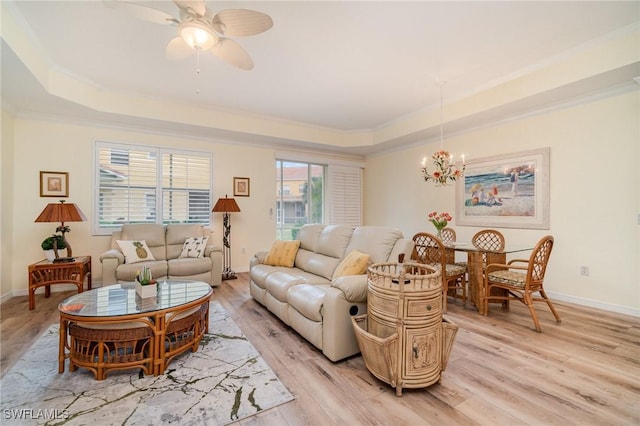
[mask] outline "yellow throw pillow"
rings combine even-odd
[[[353,275],[360,275],[365,273],[369,265],[370,257],[369,255],[353,249],[338,265],[333,276],[334,279],[342,276]]]
[[[284,241],[277,240],[273,244],[263,263],[267,265],[278,266],[293,267],[296,255],[300,244],[300,240],[288,241]]]

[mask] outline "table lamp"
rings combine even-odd
[[[228,198],[225,193],[225,197],[218,200],[212,210],[212,212],[220,212],[224,213],[223,218],[223,265],[222,278],[223,280],[236,279],[237,277],[235,273],[231,268],[230,236],[231,230],[230,217],[229,213],[241,211],[234,198]]]
[[[35,222],[61,222],[60,226],[56,228],[56,232],[61,232],[62,237],[67,249],[67,257],[59,257],[58,254],[57,247],[54,241],[54,250],[55,256],[54,263],[63,262],[72,262],[76,260],[72,257],[72,250],[70,245],[65,236],[65,232],[70,232],[70,228],[64,224],[67,222],[76,222],[88,220],[86,218],[79,208],[73,203],[65,203],[65,200],[60,200],[60,204],[54,203],[48,204],[36,219]]]

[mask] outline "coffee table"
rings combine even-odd
[[[69,370],[74,372],[77,367],[87,368],[93,372],[97,380],[103,380],[109,370],[139,368],[147,374],[161,375],[174,356],[189,349],[195,352],[203,335],[208,331],[209,300],[213,289],[205,282],[168,280],[158,283],[158,293],[156,297],[142,299],[136,294],[135,283],[127,283],[98,288],[72,296],[60,304],[59,374],[64,372],[66,359],[69,359]]]

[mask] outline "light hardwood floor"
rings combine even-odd
[[[224,306],[285,385],[297,397],[294,401],[241,421],[240,425],[590,425],[640,425],[640,319],[574,305],[555,303],[563,322],[557,325],[545,304],[538,305],[543,334],[536,333],[526,307],[514,302],[509,313],[492,304],[489,317],[482,317],[471,307],[450,299],[448,317],[460,327],[442,382],[425,389],[404,389],[402,397],[396,397],[393,389],[369,375],[359,355],[334,364],[249,296],[247,274],[242,272],[237,280],[223,282],[212,297]],[[57,322],[57,303],[75,292],[55,293],[48,300],[41,294],[36,295],[36,310],[28,312],[27,297],[16,297],[1,305],[1,370],[2,376],[51,323]]]

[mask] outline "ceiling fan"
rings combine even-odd
[[[185,59],[195,53],[209,50],[223,60],[243,70],[251,70],[254,65],[250,56],[237,42],[224,36],[239,37],[255,35],[270,29],[273,25],[272,19],[264,13],[247,9],[230,9],[221,11],[216,14],[206,7],[204,0],[174,0],[175,5],[179,8],[179,19],[163,11],[140,4],[124,0],[103,0],[103,3],[115,9],[121,10],[139,19],[164,25],[177,26],[178,36],[171,40],[166,47],[166,57],[171,60]]]

